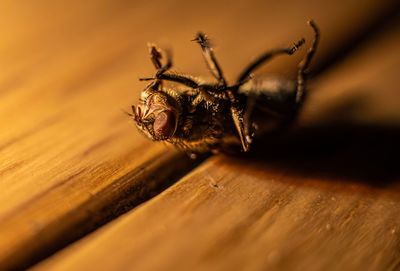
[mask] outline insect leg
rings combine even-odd
[[[182,129],[184,134],[186,135],[184,136],[189,136],[191,132],[193,125],[193,116],[189,115],[186,118]]]
[[[231,113],[235,126],[240,138],[243,150],[246,152],[249,149],[250,137],[245,133],[250,129],[246,129],[243,114],[244,116],[243,110],[240,106],[237,100],[235,93],[231,89],[225,88],[225,91],[231,103],[230,110],[231,108]],[[209,69],[212,74],[218,81],[220,85],[226,87],[226,81],[224,77],[221,69],[216,59],[212,49],[206,37],[203,33],[198,33],[197,37],[193,40],[198,42],[201,46],[204,58]],[[244,76],[246,77],[236,85],[230,88],[237,89],[241,85],[248,80],[248,76]]]
[[[211,73],[218,81],[220,85],[225,86],[226,86],[226,81],[223,75],[223,73],[216,59],[212,48],[205,34],[199,32],[196,37],[193,41],[196,41],[201,47],[203,55],[204,58],[208,68]]]
[[[148,44],[149,54],[150,54],[150,58],[153,64],[157,71],[157,74],[161,74],[165,72],[172,67],[172,61],[171,52],[168,50],[164,51],[166,52],[166,58],[167,60],[165,65],[163,66],[162,67],[161,61],[162,57],[161,50],[158,48],[153,44]]]
[[[173,74],[169,74],[161,73],[163,74],[159,74],[157,77],[145,78],[141,78],[138,80],[143,81],[147,81],[158,80],[156,79],[174,82],[179,83],[194,89],[198,88],[199,84],[197,82],[190,78],[185,76]]]
[[[159,76],[164,73],[172,67],[172,59],[171,54],[169,50],[166,51],[166,60],[167,58],[166,64],[162,67],[161,60],[162,57],[161,50],[156,47],[156,45],[152,44],[148,44],[149,54],[150,54],[150,58],[153,64],[157,71],[154,79],[150,79],[154,81],[145,89],[150,89],[157,90],[162,84],[161,80],[158,79]]]
[[[239,107],[235,105],[231,105],[231,113],[237,132],[238,132],[242,147],[244,152],[247,152],[249,148],[250,138],[246,135],[246,131],[248,130],[245,126],[245,124],[243,114],[243,110]]]
[[[300,105],[304,98],[304,93],[306,81],[306,74],[305,70],[307,69],[316,50],[318,45],[320,34],[319,35],[319,30],[315,23],[311,20],[307,22],[313,29],[315,34],[313,43],[308,52],[304,58],[299,64],[298,67],[297,82],[296,103]]]
[[[258,68],[260,65],[269,60],[275,56],[282,54],[286,54],[291,55],[302,45],[303,45],[305,41],[306,40],[302,39],[299,41],[293,46],[289,48],[281,48],[269,51],[268,51],[251,63],[243,70],[238,78],[237,83],[242,82],[246,80],[256,68]]]
[[[172,60],[171,53],[168,49],[166,52],[166,60],[167,58],[166,64],[157,71],[156,76],[157,77],[158,77],[162,74],[163,74],[172,67]]]
[[[230,105],[230,109],[232,118],[234,122],[235,127],[240,139],[243,150],[246,152],[248,151],[251,141],[250,137],[245,133],[250,130],[249,129],[245,127],[244,112],[243,108],[241,107],[239,102],[235,94],[232,90],[227,89],[226,92],[229,98],[231,104]]]
[[[160,60],[162,57],[160,50],[153,44],[148,44],[149,54],[150,54],[150,58],[153,64],[156,69],[157,70],[161,69],[162,65]]]
[[[198,92],[198,96],[196,98],[193,102],[191,111],[194,111],[196,106],[200,103],[203,99],[212,104],[214,103],[216,99],[212,95],[208,93],[206,87],[199,84],[197,82],[190,78],[185,76],[173,74],[167,74],[163,73],[165,74],[160,74],[155,78],[142,78],[138,79],[141,81],[145,81],[156,80],[153,82],[157,82],[162,80],[169,81],[182,84],[191,88],[197,91]]]

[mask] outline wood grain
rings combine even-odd
[[[400,266],[400,217],[400,173],[397,160],[383,155],[400,151],[398,140],[400,133],[400,103],[397,92],[400,79],[395,68],[400,60],[400,52],[398,48],[400,23],[388,31],[374,36],[372,41],[335,68],[322,75],[314,84],[315,97],[311,96],[301,119],[302,128],[288,136],[274,147],[274,141],[261,147],[257,153],[246,157],[229,157],[221,155],[212,157],[177,183],[156,197],[38,265],[33,270],[211,270],[398,270]],[[361,110],[347,111],[347,119],[327,118],[329,112],[339,112],[353,100],[357,109],[359,98],[364,102]],[[350,131],[337,126],[327,131],[326,121],[333,125],[353,123]],[[319,103],[332,105],[328,110]],[[383,104],[388,104],[386,111],[381,109]],[[357,99],[349,99],[353,94]]]
[[[173,1],[142,3],[103,0],[97,1],[56,1],[42,0],[33,2],[2,1],[0,18],[2,38],[0,44],[0,165],[0,269],[23,268],[46,256],[109,220],[154,194],[156,190],[170,182],[180,173],[191,168],[184,155],[146,140],[138,133],[121,109],[128,109],[144,86],[137,78],[153,74],[144,45],[149,40],[173,45],[177,70],[195,74],[207,74],[204,66],[192,63],[202,63],[198,49],[189,42],[194,33],[200,29],[208,33],[218,41],[218,56],[231,79],[256,52],[279,46],[287,46],[304,35],[309,38],[311,34],[305,23],[311,17],[316,20],[325,33],[314,67],[320,66],[330,57],[349,45],[359,33],[364,33],[392,7],[391,1],[366,0],[361,7],[356,0],[337,5],[336,1],[322,3],[313,0],[306,3],[282,2],[278,4],[251,2],[229,4],[229,13],[225,3],[204,2],[195,4]],[[292,58],[283,58],[264,70],[286,70],[292,74],[300,55]]]
[[[367,186],[335,179],[292,176],[289,172],[274,168],[267,163],[249,162],[221,156],[213,158],[176,185],[140,208],[116,221],[83,241],[73,245],[64,252],[38,266],[35,270],[85,270],[89,269],[108,270],[188,270],[299,270],[387,270],[398,268],[399,250],[398,252],[400,222],[398,217],[399,207],[399,191],[377,191]]]

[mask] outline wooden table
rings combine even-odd
[[[0,133],[0,270],[18,270],[30,267],[39,270],[353,270],[400,270],[400,171],[398,155],[400,151],[400,101],[399,96],[400,34],[399,5],[393,1],[365,0],[334,1],[224,2],[203,1],[196,3],[170,0],[146,3],[104,0],[90,1],[3,1],[0,5]],[[312,65],[309,95],[297,125],[284,135],[269,137],[250,154],[235,156],[219,155],[193,160],[172,148],[148,140],[138,133],[132,122],[123,112],[136,102],[145,84],[137,79],[154,73],[146,51],[146,42],[151,41],[173,48],[175,71],[207,77],[207,71],[198,48],[190,41],[199,29],[208,33],[215,42],[217,56],[228,78],[232,80],[244,65],[266,49],[290,45],[304,36],[309,44],[313,34],[305,22],[311,17],[318,23],[322,34],[321,43]],[[297,63],[305,52],[304,48],[294,56],[276,58],[256,74],[279,73],[289,77],[294,75]]]

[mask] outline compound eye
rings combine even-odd
[[[174,114],[171,110],[166,110],[157,115],[157,116],[153,124],[155,137],[158,139],[167,139],[173,136],[173,135],[175,131],[175,122],[176,122]]]

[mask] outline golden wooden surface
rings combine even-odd
[[[338,131],[331,137],[314,138],[317,134],[310,133],[297,142],[293,137],[274,150],[272,143],[257,155],[248,157],[229,157],[221,155],[210,158],[176,184],[159,195],[37,266],[34,270],[280,270],[398,270],[400,266],[400,194],[398,161],[393,161],[391,157],[379,157],[388,149],[400,151],[399,144],[392,145],[400,134],[399,130],[384,134],[384,129],[379,133],[366,135],[362,138],[353,138],[346,130]],[[374,36],[372,41],[335,68],[320,77],[314,84],[315,96],[310,98],[301,121],[303,126],[310,126],[319,122],[307,122],[308,117],[316,113],[322,119],[326,110],[320,103],[339,106],[347,104],[348,98],[354,95],[366,103],[361,109],[369,112],[355,111],[346,117],[355,119],[359,125],[385,123],[393,128],[400,123],[400,100],[389,101],[398,96],[397,90],[400,79],[395,68],[400,62],[400,52],[398,48],[400,23],[385,33]],[[342,132],[347,132],[344,142],[334,138]],[[298,149],[298,143],[315,145]],[[386,111],[381,108],[381,101],[387,101]],[[359,119],[359,114],[364,115],[372,118]],[[395,170],[396,175],[391,175],[388,170]],[[374,65],[365,65],[366,59]],[[341,86],[339,91],[331,85]],[[353,129],[362,129],[353,124]],[[335,123],[341,122],[337,117]]]
[[[31,2],[2,1],[0,5],[0,69],[0,202],[0,269],[26,266],[51,253],[149,197],[184,171],[188,171],[192,165],[183,154],[146,140],[138,133],[122,110],[128,110],[131,103],[135,102],[144,84],[137,81],[138,77],[151,75],[153,70],[146,54],[145,42],[154,41],[173,48],[176,70],[192,74],[207,75],[198,47],[189,42],[196,31],[203,30],[216,40],[218,57],[230,80],[253,57],[268,48],[288,45],[304,36],[310,40],[311,33],[305,22],[310,18],[316,19],[323,33],[320,49],[313,64],[317,68],[343,48],[347,48],[357,34],[368,30],[374,22],[390,9],[391,1],[364,1],[362,6],[355,0],[341,3],[312,1],[302,3],[282,1],[278,4],[251,2],[242,3],[206,2],[191,4],[180,1],[137,3],[122,1],[42,1]],[[277,71],[293,72],[303,50],[295,58],[283,57],[266,66],[262,72]]]

